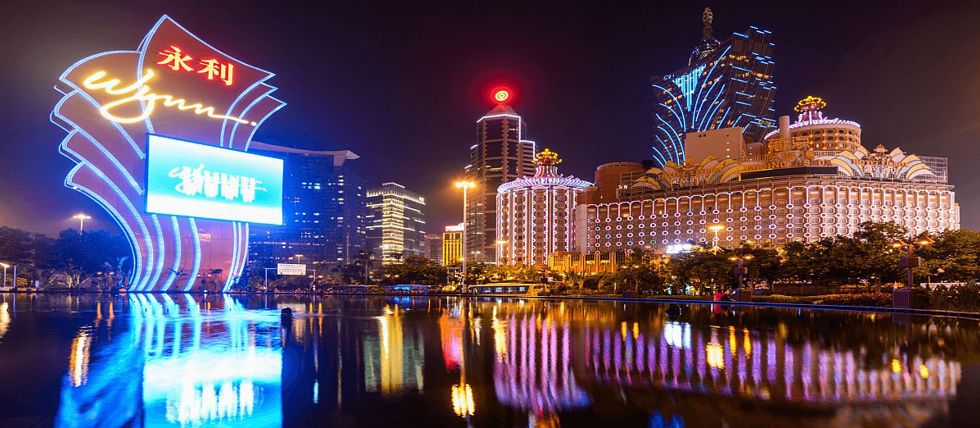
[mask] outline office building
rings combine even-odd
[[[549,255],[557,251],[568,251],[572,245],[574,233],[574,214],[579,194],[592,183],[577,178],[558,174],[556,166],[562,162],[555,152],[546,149],[536,155],[536,171],[533,176],[519,178],[498,187],[497,196],[497,237],[496,260],[502,264],[543,266],[547,264]]]
[[[427,233],[424,237],[424,257],[437,263],[441,264],[443,259],[442,252],[443,250],[442,233]]]
[[[462,255],[463,223],[458,224],[460,225],[446,226],[442,236],[442,242],[443,246],[442,253],[442,266],[451,266],[461,264],[462,260]]]
[[[496,195],[498,186],[523,176],[534,175],[534,167],[535,143],[525,139],[526,126],[522,118],[505,102],[499,102],[497,106],[477,121],[477,143],[470,147],[470,162],[465,169],[465,177],[476,183],[476,188],[470,191],[466,209],[466,232],[468,260],[478,262],[494,262],[496,235]]]
[[[366,213],[364,185],[356,169],[357,155],[348,150],[332,151],[320,151],[297,149],[253,141],[249,151],[268,156],[278,157],[284,159],[283,216],[283,226],[250,225],[250,263],[254,266],[274,267],[276,263],[299,262],[316,265],[330,265],[347,263],[365,248],[366,229],[364,224]]]
[[[424,256],[425,220],[425,198],[394,182],[387,182],[378,187],[367,191],[367,203],[368,213],[366,217],[367,242],[369,250],[379,257],[383,265],[398,263],[410,256]]]
[[[774,45],[770,31],[752,27],[742,32],[737,32],[722,42],[713,37],[713,14],[707,7],[702,16],[703,29],[701,42],[695,47],[686,66],[674,72],[652,79],[655,100],[653,120],[654,135],[653,158],[661,167],[669,162],[683,164],[685,159],[685,139],[687,134],[723,128],[740,128],[748,142],[760,142],[765,133],[775,128],[774,96],[776,88],[773,82],[774,63],[772,57]]]

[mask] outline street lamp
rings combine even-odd
[[[707,228],[714,233],[713,244],[713,248],[717,249],[718,247],[719,236],[719,232],[726,227],[722,224],[712,224]]]
[[[2,266],[3,270],[3,281],[0,285],[1,286],[6,286],[7,278],[7,270],[10,266],[9,264],[0,262],[0,266]],[[16,279],[15,277],[15,281],[16,283]]]
[[[79,232],[83,232],[84,230],[84,221],[87,220],[91,219],[92,217],[87,215],[83,213],[79,213],[71,218],[79,220]]]
[[[502,258],[504,263],[506,262],[506,258],[501,256],[504,254],[503,246],[509,242],[506,240],[497,240],[496,243],[498,246],[497,263],[499,265],[504,264],[500,262]]]
[[[463,218],[461,235],[462,253],[461,262],[462,266],[462,275],[461,288],[463,293],[466,293],[466,270],[467,250],[466,245],[467,241],[466,237],[467,221],[466,215],[467,209],[467,202],[468,190],[476,187],[476,182],[469,180],[459,180],[454,183],[455,187],[463,190]]]
[[[747,274],[747,269],[743,267],[745,262],[753,259],[755,257],[751,254],[747,254],[740,256],[735,256],[729,257],[730,261],[737,262],[738,288],[743,289],[743,279],[745,274]]]
[[[914,256],[915,249],[925,247],[932,244],[934,241],[925,237],[917,239],[908,237],[891,244],[892,248],[898,250],[904,247],[907,254],[900,259],[900,267],[906,268],[907,272],[907,281],[906,288],[911,290],[913,278],[913,269],[917,267],[921,264],[921,258]]]

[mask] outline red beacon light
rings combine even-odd
[[[490,92],[490,97],[492,101],[499,104],[503,104],[509,102],[513,97],[513,92],[510,88],[504,87],[494,87]]]

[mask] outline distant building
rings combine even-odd
[[[392,182],[386,182],[379,187],[367,190],[367,241],[369,250],[379,256],[383,265],[399,263],[405,258],[413,256],[422,256],[424,251],[425,221],[425,199],[416,193],[409,191],[402,185]]]
[[[546,149],[536,155],[536,172],[533,176],[519,178],[497,187],[497,237],[496,259],[500,264],[546,266],[550,253],[571,250],[574,233],[574,216],[578,195],[592,183],[577,178],[558,174],[557,166],[561,161],[556,153]]]
[[[425,257],[437,263],[441,264],[443,260],[443,242],[441,233],[426,233],[424,239],[424,257]]]
[[[760,142],[765,133],[775,128],[774,96],[776,88],[773,82],[773,43],[770,31],[752,27],[743,32],[737,32],[721,43],[713,37],[713,13],[706,7],[703,16],[703,38],[692,52],[687,66],[669,74],[655,77],[652,82],[655,98],[653,129],[655,134],[653,157],[658,164],[665,165],[669,162],[683,164],[685,159],[685,134],[723,128],[741,128],[748,142]]]
[[[253,142],[248,151],[284,159],[283,226],[250,225],[250,263],[257,266],[273,266],[277,263],[301,261],[308,264],[329,264],[347,263],[361,250],[365,248],[366,231],[364,222],[366,213],[364,185],[360,178],[352,161],[359,157],[351,151],[318,151],[297,149],[258,142]]]
[[[442,250],[442,262],[443,266],[453,266],[462,262],[462,243],[463,223],[452,226],[446,226],[442,238],[443,249]]]
[[[652,168],[619,195],[620,201],[593,203],[581,206],[576,226],[583,231],[576,243],[576,252],[590,255],[589,259],[575,259],[587,264],[591,260],[598,265],[613,257],[621,259],[640,247],[669,252],[692,241],[725,247],[747,244],[780,247],[794,241],[813,242],[823,238],[856,233],[861,222],[891,222],[904,227],[913,234],[959,229],[960,214],[953,187],[947,184],[943,158],[930,158],[927,164],[921,157],[879,145],[870,151],[862,145],[860,124],[853,121],[824,117],[822,110],[826,105],[820,98],[808,97],[797,104],[798,120],[791,124],[788,115],[779,119],[780,129],[765,135],[763,155],[737,159],[719,159],[713,156],[685,165],[670,163],[664,168]],[[612,193],[612,188],[589,190],[598,193]],[[597,253],[619,253],[597,257]]]
[[[470,162],[465,169],[465,177],[478,185],[470,193],[467,206],[466,225],[468,260],[478,262],[494,262],[496,235],[496,187],[520,177],[534,174],[535,143],[525,139],[526,126],[522,118],[507,103],[502,102],[477,121],[477,143],[470,147]]]

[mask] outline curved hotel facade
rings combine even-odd
[[[669,161],[663,168],[652,168],[618,193],[618,201],[596,203],[594,195],[610,190],[590,188],[585,197],[587,204],[579,206],[576,223],[581,239],[575,242],[577,251],[587,253],[646,248],[665,249],[672,245],[694,242],[711,242],[724,247],[745,243],[779,247],[793,241],[812,242],[828,236],[854,234],[862,222],[892,222],[905,227],[912,233],[935,232],[959,228],[959,209],[952,186],[946,183],[945,159],[908,154],[897,148],[889,150],[880,145],[870,151],[861,144],[861,128],[857,122],[824,118],[822,111],[826,104],[818,98],[809,97],[797,104],[798,120],[791,125],[787,116],[780,118],[779,129],[766,135],[763,144],[739,142],[743,156],[727,159],[723,153],[709,154],[702,159],[690,159],[683,166]],[[702,152],[718,151],[720,146],[711,141],[694,138],[689,134],[685,144],[689,146],[703,144]]]

